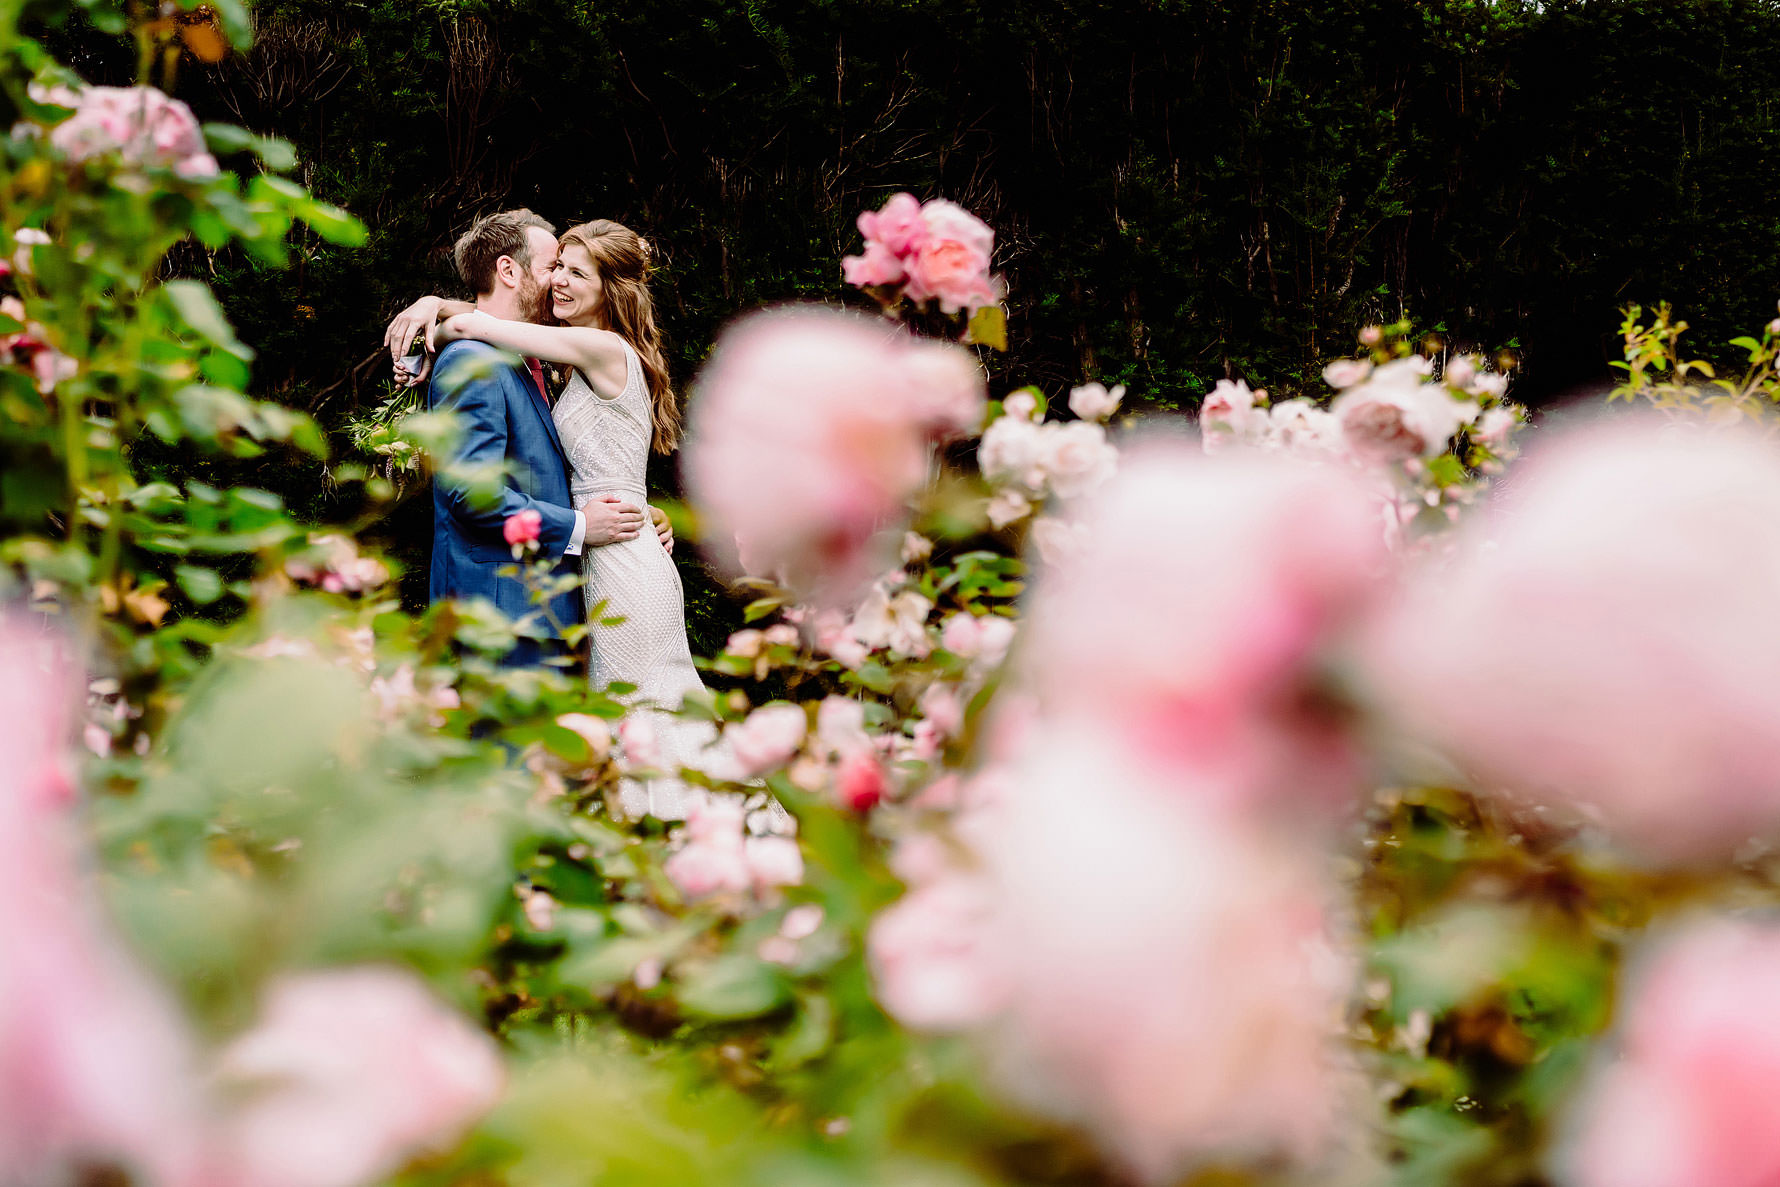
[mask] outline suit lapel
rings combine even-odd
[[[522,364],[514,369],[522,386],[529,394],[531,403],[541,418],[548,434],[558,453],[566,459],[566,452],[563,447],[553,416],[541,390],[533,381],[528,369]]]

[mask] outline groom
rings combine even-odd
[[[548,616],[539,612],[522,581],[497,572],[514,561],[502,527],[517,512],[534,510],[541,520],[538,541],[543,556],[558,558],[558,571],[577,576],[582,549],[633,538],[644,526],[642,510],[610,496],[573,507],[565,455],[551,414],[539,361],[527,358],[522,366],[488,343],[458,339],[441,349],[431,371],[426,407],[455,411],[463,432],[453,460],[456,465],[501,471],[506,481],[495,503],[472,503],[467,491],[442,475],[433,484],[434,530],[428,600],[486,598],[512,619],[527,622],[526,635],[502,661],[507,666],[533,665],[569,653],[558,629],[583,620],[582,596],[578,587],[550,599]],[[549,279],[559,251],[552,225],[523,208],[482,217],[456,242],[453,258],[461,278],[473,290],[477,310],[508,320],[549,321]]]

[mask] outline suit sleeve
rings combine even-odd
[[[452,457],[452,466],[497,469],[505,464],[509,447],[505,387],[507,369],[498,351],[461,348],[441,355],[428,394],[429,408],[455,412],[461,434]],[[541,519],[540,548],[547,555],[562,555],[570,542],[578,519],[574,510],[535,498],[504,483],[495,501],[473,499],[468,489],[452,480],[450,473],[441,471],[436,480],[444,495],[444,505],[467,539],[504,547],[503,525],[510,516],[526,509],[538,511]]]

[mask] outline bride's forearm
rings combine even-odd
[[[478,312],[453,319],[452,328],[456,336],[476,338],[513,352],[586,370],[601,363],[605,339],[616,337],[605,331],[573,326],[544,326],[499,318],[487,313]]]
[[[446,298],[439,298],[440,303],[435,321],[444,321],[451,317],[474,312],[475,308],[473,302],[458,299]]]

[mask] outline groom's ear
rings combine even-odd
[[[510,287],[518,288],[521,268],[517,261],[511,255],[500,255],[495,262],[495,277],[497,284],[505,284]]]

